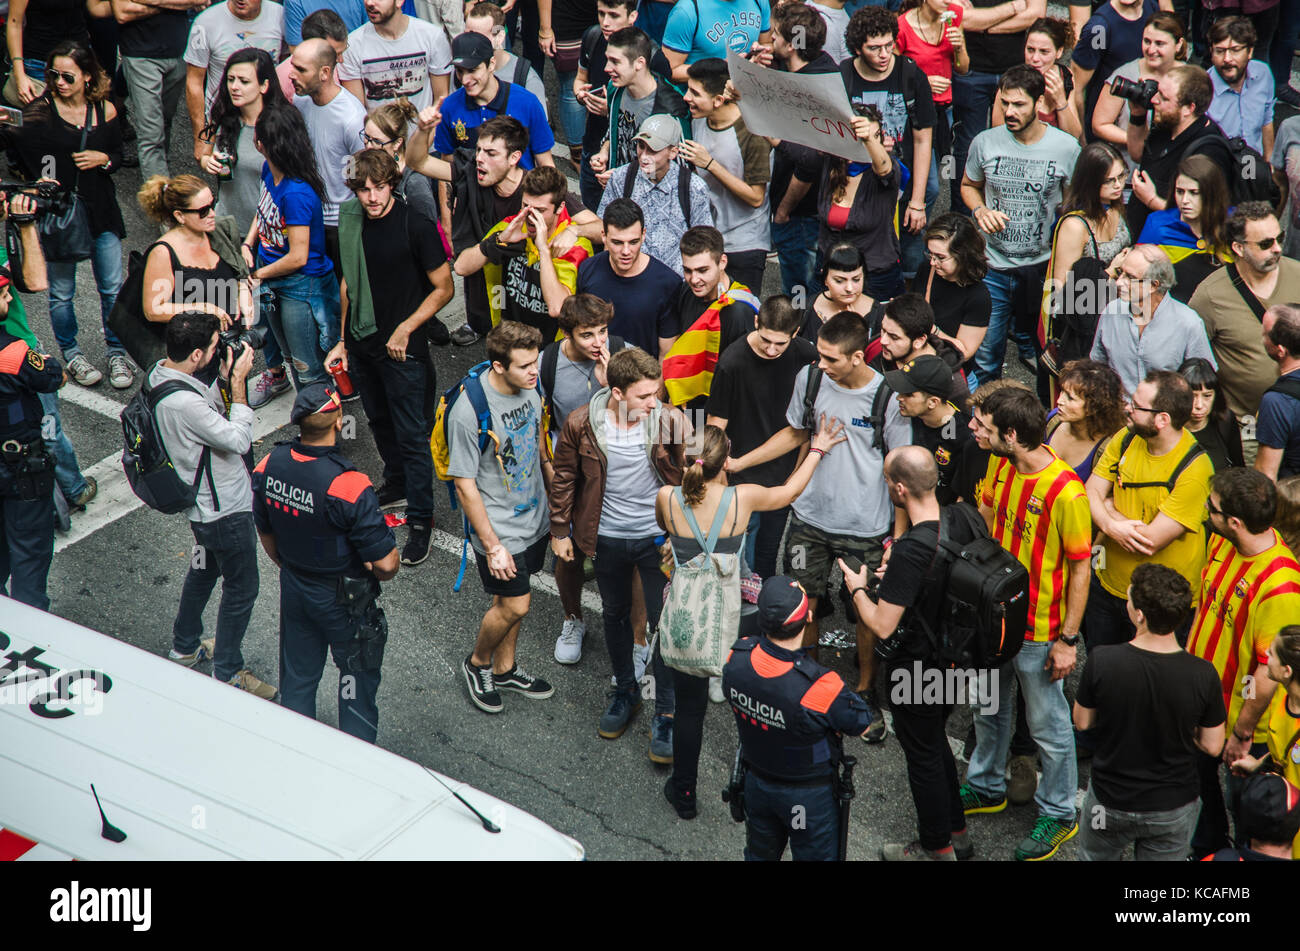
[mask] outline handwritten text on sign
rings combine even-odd
[[[753,133],[805,145],[852,161],[867,162],[871,159],[865,147],[854,135],[851,123],[853,113],[839,73],[819,74],[792,74],[755,65],[732,52],[727,59],[731,81],[741,96],[739,105],[746,125]]]

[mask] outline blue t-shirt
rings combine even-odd
[[[655,356],[660,356],[658,338],[676,337],[681,330],[674,304],[682,280],[673,270],[652,256],[645,270],[635,277],[623,278],[616,275],[610,265],[608,252],[603,252],[586,260],[579,266],[576,293],[590,293],[610,302],[614,308],[614,315],[609,326],[609,332],[624,339],[629,346],[636,346]]]
[[[1116,69],[1142,57],[1142,36],[1146,22],[1159,10],[1159,0],[1144,0],[1142,17],[1131,21],[1121,16],[1109,2],[1098,8],[1084,26],[1070,60],[1082,68],[1094,71],[1086,87],[1085,102],[1085,115],[1090,117],[1102,86]],[[1095,138],[1088,121],[1085,131],[1085,141],[1091,141]]]
[[[1260,446],[1283,450],[1277,478],[1300,474],[1300,402],[1290,396],[1276,392],[1266,392],[1262,398],[1257,419],[1256,437]],[[1284,375],[1284,379],[1300,381],[1300,369]]]
[[[294,226],[309,226],[310,241],[308,258],[300,273],[310,276],[320,276],[333,270],[333,265],[326,252],[322,201],[305,181],[284,177],[277,186],[268,165],[264,161],[262,171],[262,186],[257,209],[257,216],[261,261],[269,265],[285,255],[289,249],[287,228]]]
[[[536,96],[523,87],[500,81],[497,96],[485,106],[480,107],[470,102],[464,88],[458,88],[445,98],[441,107],[442,118],[434,133],[433,152],[449,156],[459,147],[475,148],[478,127],[484,122],[502,113],[519,120],[529,132],[529,151],[524,153],[519,163],[520,168],[527,170],[535,167],[534,156],[552,150],[555,142],[545,111]]]
[[[349,33],[369,22],[365,9],[364,0],[284,0],[284,41],[291,46],[295,46],[302,41],[301,28],[303,20],[310,14],[322,9],[330,9],[337,13],[343,21]],[[404,0],[401,11],[412,16],[418,16],[413,0]]]
[[[663,47],[687,54],[686,62],[691,63],[704,58],[715,57],[725,59],[729,50],[739,53],[748,52],[761,33],[769,30],[770,8],[769,0],[680,0],[674,6],[668,18],[663,37]]]

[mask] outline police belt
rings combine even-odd
[[[815,777],[807,777],[796,779],[781,777],[756,767],[747,758],[744,762],[747,771],[770,783],[774,784],[797,787],[818,787],[831,784],[835,778],[834,771],[834,763],[827,761],[832,770],[823,775]]]
[[[0,443],[0,458],[6,463],[13,465],[20,464],[22,460],[36,454],[45,454],[45,443],[38,437],[30,442],[23,443],[16,439],[8,439]]]

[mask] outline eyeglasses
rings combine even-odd
[[[1215,506],[1211,499],[1207,497],[1205,504],[1208,511],[1213,515],[1223,515],[1223,511],[1219,508]]]
[[[939,254],[932,252],[927,252],[928,259],[934,264],[942,264],[952,259],[952,256],[947,254]]]
[[[863,48],[866,53],[871,54],[881,54],[895,50],[895,43],[891,42],[886,44],[868,45]]]
[[[1220,56],[1230,54],[1239,54],[1245,51],[1248,47],[1244,45],[1235,45],[1226,47],[1212,47],[1211,52]]]
[[[1244,245],[1257,247],[1261,250],[1268,250],[1276,244],[1280,246],[1285,238],[1285,231],[1280,231],[1276,236],[1256,241],[1242,241]]]
[[[191,213],[195,214],[200,218],[204,218],[213,213],[215,209],[215,201],[204,206],[197,208],[186,208],[178,210],[184,213]]]
[[[1130,406],[1130,411],[1138,411],[1150,413],[1155,413],[1154,408],[1141,406],[1133,402]]]
[[[363,131],[362,135],[364,143],[369,147],[381,148],[393,143],[397,139],[389,139],[385,140],[374,137],[368,134]]]
[[[1127,170],[1114,176],[1109,177],[1103,180],[1103,184],[1112,185],[1122,185],[1127,181],[1128,177]]]
[[[61,81],[65,84],[70,86],[75,84],[80,77],[76,74],[53,70],[48,70],[46,74],[57,81]]]

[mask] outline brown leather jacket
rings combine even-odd
[[[611,391],[607,388],[596,393],[589,405],[573,411],[564,422],[553,460],[554,472],[549,497],[552,536],[556,538],[572,537],[575,547],[590,556],[595,553],[607,472],[606,411]],[[680,485],[685,462],[685,439],[691,432],[690,422],[677,407],[662,403],[648,417],[647,432],[652,434],[647,445],[649,460],[662,485]]]

